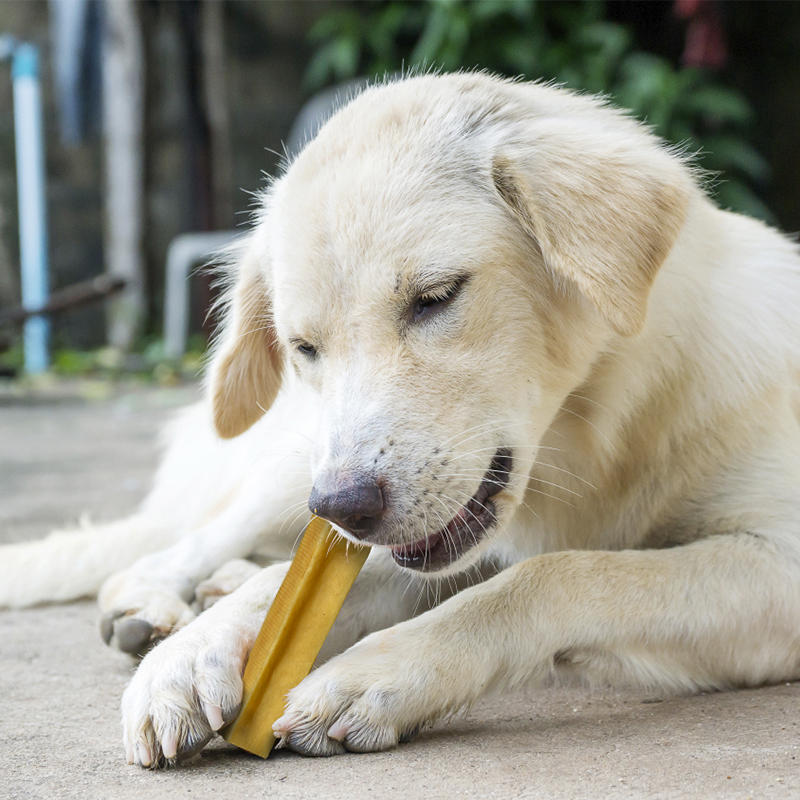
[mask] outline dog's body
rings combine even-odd
[[[101,594],[105,636],[129,650],[192,619],[188,601],[228,592],[256,570],[240,561],[198,587],[217,567],[267,545],[273,557],[287,556],[310,505],[354,537],[376,545],[326,644],[324,657],[352,648],[319,668],[294,690],[276,730],[290,747],[313,754],[386,748],[419,727],[489,692],[560,674],[678,690],[750,685],[800,678],[800,255],[795,245],[760,223],[716,209],[697,186],[685,164],[634,122],[596,101],[548,87],[504,82],[481,75],[423,76],[367,91],[333,118],[267,194],[261,218],[240,259],[227,330],[213,361],[208,404],[186,413],[143,512],[105,540],[133,542],[108,571],[170,543],[108,580]],[[287,566],[281,563],[261,571],[146,656],[122,702],[128,759],[148,766],[196,749],[234,712],[240,697],[242,663]],[[57,592],[52,576],[11,588],[6,603],[76,595],[76,583]],[[8,587],[26,558],[45,562],[55,543],[7,551]],[[79,547],[106,554],[102,538],[88,534]]]

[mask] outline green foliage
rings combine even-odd
[[[129,378],[166,385],[172,385],[183,380],[196,380],[202,369],[205,345],[203,337],[193,336],[189,342],[190,349],[179,361],[168,359],[164,353],[163,341],[155,338],[145,344],[142,353],[125,353],[110,346],[94,350],[80,350],[63,347],[56,347],[51,354],[50,372],[57,376],[75,378],[98,378],[106,380]],[[0,368],[16,372],[18,376],[24,375],[24,358],[21,339],[0,355]]]
[[[24,362],[24,351],[22,337],[13,340],[7,349],[3,349],[2,342],[0,338],[0,371],[13,373],[17,373],[21,372]]]
[[[698,164],[717,178],[713,189],[721,205],[772,221],[772,215],[753,190],[768,178],[768,165],[751,143],[754,114],[745,98],[712,73],[690,68],[674,68],[666,59],[636,49],[630,29],[605,19],[605,3],[592,0],[569,2],[538,2],[534,0],[432,0],[409,2],[381,1],[342,5],[318,21],[309,34],[316,49],[305,76],[308,91],[363,75],[378,77],[414,68],[451,70],[479,68],[505,75],[556,81],[571,88],[608,95],[616,104],[630,109],[666,139],[698,155]]]

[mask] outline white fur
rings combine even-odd
[[[339,652],[294,689],[276,729],[285,745],[313,754],[382,749],[484,694],[561,674],[679,691],[753,685],[800,678],[800,403],[800,256],[796,245],[756,221],[719,210],[707,199],[684,162],[637,124],[598,101],[546,86],[504,82],[482,75],[422,76],[367,91],[335,116],[271,189],[240,265],[228,327],[211,368],[210,404],[189,412],[179,427],[149,502],[125,527],[139,552],[155,549],[151,530],[166,530],[170,547],[140,560],[105,585],[100,605],[115,618],[142,618],[165,633],[186,623],[195,586],[225,562],[267,546],[272,557],[289,554],[309,490],[345,474],[379,474],[389,488],[390,507],[370,541],[376,545],[337,622],[319,661]],[[260,572],[147,655],[122,700],[128,759],[154,766],[202,745],[239,704],[243,662],[286,567],[278,564]],[[494,499],[497,524],[448,567],[430,578],[397,569],[388,549],[433,535],[474,494],[498,447],[511,448],[514,466],[508,484]],[[450,306],[422,321],[408,320],[416,286],[438,286],[461,272],[470,278]],[[0,583],[7,604],[71,595],[47,577]],[[239,564],[202,589],[203,598],[222,594],[249,572]],[[100,536],[75,541],[77,553],[106,554]],[[0,561],[15,577],[25,548]],[[45,576],[54,544],[34,550]],[[315,361],[296,350],[297,341],[318,347]],[[92,591],[103,576],[96,568],[82,585]]]

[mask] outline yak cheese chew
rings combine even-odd
[[[301,682],[309,672],[330,630],[349,591],[368,555],[369,548],[356,546],[340,537],[327,522],[317,517],[312,517],[288,572],[269,610],[247,661],[243,677],[244,689],[241,709],[235,720],[221,732],[227,741],[247,751],[266,758],[275,742],[272,725],[283,714],[287,693]]]

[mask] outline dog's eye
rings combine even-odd
[[[466,279],[461,279],[420,295],[415,301],[411,309],[412,322],[417,322],[442,310],[452,302],[464,286]]]
[[[307,342],[301,341],[296,344],[296,350],[306,357],[313,360],[317,357],[318,353],[317,349],[312,345]]]

